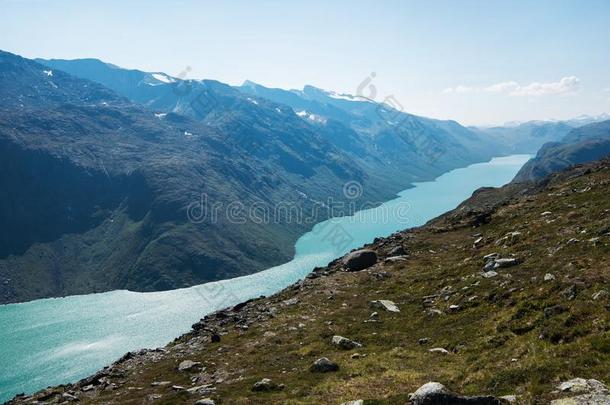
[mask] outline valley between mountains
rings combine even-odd
[[[466,128],[453,121],[435,120],[406,113],[383,104],[349,95],[342,95],[307,86],[302,90],[271,89],[249,82],[235,88],[213,80],[180,79],[163,74],[124,69],[95,59],[67,60],[31,60],[0,51],[0,180],[6,196],[0,202],[0,254],[0,303],[21,302],[41,298],[117,290],[150,291],[169,290],[252,273],[286,262],[294,255],[294,242],[315,224],[332,216],[354,213],[346,204],[357,209],[378,205],[415,182],[430,180],[452,169],[511,153],[534,153],[544,142],[557,140],[589,120],[562,122],[534,122],[503,128]],[[264,206],[270,214],[265,222],[241,221],[249,207]],[[212,219],[210,206],[220,206],[226,211],[236,204],[241,208],[239,222],[221,214]],[[307,221],[296,221],[277,208],[282,204],[311,218]],[[358,184],[358,198],[345,198],[344,185]],[[331,212],[328,201],[337,203]]]
[[[317,222],[385,202],[414,182],[430,180],[452,169],[514,153],[533,153],[546,141],[556,141],[590,120],[559,122],[532,122],[504,128],[466,128],[455,122],[420,117],[358,96],[342,95],[307,86],[302,90],[270,89],[251,82],[235,87],[212,80],[195,80],[122,68],[94,59],[66,60],[29,60],[7,52],[0,52],[0,179],[5,197],[0,204],[0,303],[22,302],[34,299],[126,289],[134,291],[158,291],[174,289],[253,273],[290,260],[294,254],[294,242]],[[246,217],[249,208],[263,206],[269,214],[262,223]],[[357,198],[346,197],[344,187],[357,184]],[[223,214],[238,206],[238,222]],[[297,211],[309,220],[295,220],[286,214]],[[221,207],[221,215],[211,216],[212,207]]]
[[[0,303],[22,302],[40,298],[126,289],[134,291],[157,291],[197,285],[203,282],[250,274],[290,260],[294,253],[294,241],[314,225],[332,215],[349,214],[345,208],[329,213],[324,204],[352,202],[356,207],[373,206],[389,199],[415,181],[431,180],[446,171],[503,154],[507,140],[501,135],[487,135],[452,122],[414,116],[374,102],[344,97],[309,86],[302,91],[267,89],[249,82],[237,88],[214,81],[177,79],[164,74],[127,70],[96,60],[30,60],[2,51],[0,57],[0,179],[5,195],[0,206]],[[271,210],[271,217],[263,223],[232,221],[226,215],[189,217],[189,209],[205,214],[205,203],[225,208],[235,204],[246,208],[261,205]],[[307,214],[318,213],[311,221],[295,221],[272,209],[282,204]],[[344,184],[359,184],[358,199],[347,199],[343,190]]]

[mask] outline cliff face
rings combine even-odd
[[[372,404],[408,403],[409,394],[428,381],[437,381],[464,395],[480,395],[466,399],[449,393],[437,384],[424,385],[411,399],[414,403],[428,403],[425,398],[459,399],[463,403],[496,404],[516,396],[519,403],[542,403],[573,396],[576,403],[604,403],[610,400],[602,381],[610,381],[609,286],[610,276],[610,161],[606,160],[561,172],[538,184],[510,184],[499,189],[481,189],[456,209],[420,227],[383,238],[310,274],[306,279],[273,296],[253,300],[205,317],[192,330],[165,348],[129,353],[115,364],[74,385],[48,389],[30,398],[17,397],[14,403],[36,400],[56,401],[77,396],[82,403],[124,403],[150,401],[165,403],[305,403],[337,404],[357,399]]]

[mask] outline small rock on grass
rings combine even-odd
[[[310,368],[310,371],[315,372],[331,372],[338,371],[339,367],[338,365],[327,358],[326,357],[322,357],[314,362]]]
[[[195,402],[194,405],[215,405],[215,401],[210,398],[204,398]]]
[[[180,371],[188,371],[200,368],[201,367],[201,363],[190,360],[184,360],[179,364],[178,369]]]
[[[350,350],[356,348],[362,347],[362,344],[359,343],[344,337],[335,335],[337,336],[333,336],[331,342],[335,345],[341,349],[346,350]]]
[[[151,386],[163,386],[170,385],[171,383],[171,381],[153,381],[151,384]]]
[[[450,353],[450,352],[443,348],[437,347],[438,348],[433,348],[429,349],[429,352],[433,353],[437,353],[445,355]]]
[[[271,379],[267,378],[263,378],[263,379],[255,383],[252,387],[252,391],[259,392],[264,392],[275,391],[283,389],[284,387],[283,385],[279,385],[273,382]]]
[[[396,304],[393,302],[389,300],[375,300],[370,303],[371,307],[378,309],[382,309],[391,312],[400,312],[400,311]]]
[[[63,393],[61,398],[67,401],[74,402],[79,401],[79,398],[71,394],[67,393]]]
[[[406,255],[406,252],[402,246],[398,246],[393,248],[388,252],[388,256],[392,257],[393,256],[399,256]]]
[[[414,393],[410,396],[410,400],[413,405],[458,404],[485,405],[497,405],[501,404],[499,399],[489,396],[464,397],[449,391],[444,385],[437,382],[428,382],[422,386]]]

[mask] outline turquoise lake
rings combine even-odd
[[[354,248],[370,242],[376,237],[387,236],[396,231],[423,224],[432,218],[455,207],[481,186],[500,186],[510,181],[530,156],[526,155],[512,155],[454,170],[444,174],[432,182],[414,183],[414,187],[399,193],[399,197],[373,209],[361,211],[350,217],[339,217],[320,223],[297,241],[295,258],[289,262],[252,275],[205,284],[189,288],[155,293],[139,293],[121,290],[104,293],[42,300],[0,306],[0,403],[22,392],[29,393],[48,386],[75,381],[95,372],[130,350],[163,346],[181,334],[189,330],[191,325],[208,313],[262,295],[270,295],[306,276],[314,267],[324,265]]]

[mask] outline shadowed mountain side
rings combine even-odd
[[[560,171],[572,165],[584,163],[600,159],[606,156],[610,155],[610,121],[605,121],[601,122],[589,124],[572,130],[559,142],[553,142],[545,144],[538,152],[536,157],[527,162],[515,177],[514,182],[539,181],[551,173]]]

